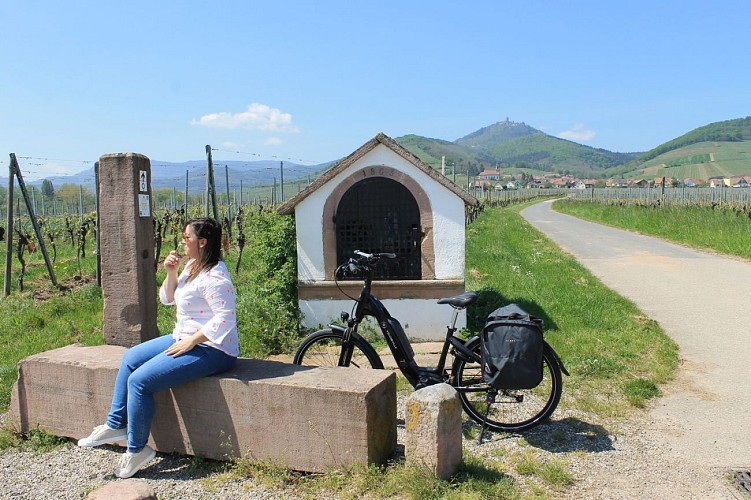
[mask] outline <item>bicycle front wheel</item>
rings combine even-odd
[[[324,329],[311,334],[303,340],[296,352],[293,363],[298,365],[328,367],[338,366],[342,351],[343,333],[329,329]],[[383,369],[383,363],[376,351],[366,340],[359,336],[353,335],[351,340],[352,354],[348,366],[363,368]]]
[[[553,413],[559,403],[562,392],[562,376],[558,360],[549,344],[545,341],[543,353],[543,380],[537,387],[527,390],[495,390],[483,381],[482,368],[481,364],[457,356],[453,365],[453,373],[452,378],[465,412],[475,421],[495,431],[515,432],[529,429],[543,422]],[[467,342],[466,347],[480,357],[481,343],[478,337]]]

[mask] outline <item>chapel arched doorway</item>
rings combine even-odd
[[[410,191],[399,182],[383,177],[374,177],[359,181],[350,187],[341,198],[336,211],[336,237],[337,263],[343,263],[353,256],[354,249],[369,253],[392,252],[398,255],[396,259],[383,261],[383,266],[376,270],[376,278],[383,280],[421,280],[421,241],[420,212],[417,201]]]

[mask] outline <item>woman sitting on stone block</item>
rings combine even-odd
[[[176,325],[171,335],[161,336],[132,347],[124,353],[116,380],[111,408],[106,423],[95,428],[91,435],[78,441],[78,447],[92,447],[127,440],[127,450],[121,459],[116,477],[129,478],[143,468],[155,457],[156,452],[147,445],[154,411],[154,393],[206,376],[228,370],[235,364],[239,351],[234,287],[224,262],[220,261],[221,241],[221,228],[212,218],[200,218],[189,221],[184,229],[183,242],[187,262],[179,277],[180,256],[174,250],[163,260],[167,275],[159,291],[160,301],[166,305],[176,305]]]

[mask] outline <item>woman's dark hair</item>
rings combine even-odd
[[[202,248],[199,247],[199,255],[192,266],[187,281],[191,281],[203,271],[212,269],[220,260],[221,252],[222,228],[213,218],[196,218],[186,222],[186,227],[192,227],[197,237],[206,239],[206,245]]]

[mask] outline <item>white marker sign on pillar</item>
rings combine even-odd
[[[138,197],[139,209],[139,213],[140,217],[151,217],[150,206],[150,196],[147,194],[139,194]],[[147,170],[139,170],[139,192],[144,193],[148,193]]]
[[[147,180],[147,172],[144,170],[140,170],[139,173],[139,191],[142,192],[146,192],[148,191]]]

